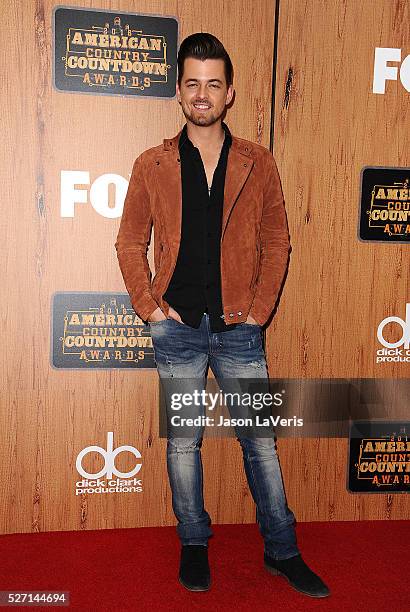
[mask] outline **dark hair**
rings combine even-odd
[[[222,43],[216,37],[209,33],[194,33],[183,40],[179,48],[177,61],[178,65],[178,84],[180,85],[182,79],[185,59],[190,57],[202,60],[209,59],[223,59],[225,66],[225,75],[228,87],[233,81],[233,66],[230,58]]]

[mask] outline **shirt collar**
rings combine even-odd
[[[193,147],[194,146],[191,140],[189,139],[187,131],[187,124],[185,124],[181,132],[179,143],[179,151],[186,144],[187,144]],[[222,121],[222,126],[225,132],[225,137],[224,141],[223,146],[227,146],[229,147],[232,143],[232,136],[230,131],[227,125]]]

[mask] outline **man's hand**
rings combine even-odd
[[[258,325],[257,321],[252,317],[253,316],[248,315],[247,320],[244,322],[250,324]]]
[[[167,318],[164,314],[160,307],[157,307],[155,311],[151,314],[148,320],[148,322],[152,322],[159,321],[163,320]],[[184,324],[178,312],[170,306],[169,309],[169,314],[168,318],[172,318],[176,320],[182,324]]]
[[[161,307],[157,307],[153,312],[148,319],[148,322],[154,322],[166,319],[166,318],[163,312],[160,308]]]
[[[182,324],[184,324],[178,312],[170,306],[169,309],[169,318],[172,318],[176,320]]]

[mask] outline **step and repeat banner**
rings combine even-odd
[[[17,0],[4,5],[1,37],[6,64],[2,91],[5,129],[1,157],[2,187],[3,334],[1,402],[3,505],[1,533],[175,525],[166,469],[165,442],[159,427],[161,396],[149,327],[134,312],[121,275],[114,245],[133,163],[141,152],[175,135],[185,123],[175,95],[177,50],[184,37],[196,31],[212,32],[223,42],[234,64],[235,99],[225,118],[233,134],[271,148],[281,177],[292,247],[289,266],[277,309],[263,333],[269,372],[285,402],[279,421],[278,446],[289,504],[299,520],[409,519],[407,495],[410,489],[410,311],[409,266],[410,243],[409,144],[410,47],[406,38],[410,17],[405,1],[376,0],[328,2],[324,11],[320,0],[303,3],[264,0],[231,2],[121,1],[114,12],[109,3],[29,4]],[[234,438],[209,436],[203,446],[206,504],[214,523],[255,522],[255,508],[248,491],[239,444]],[[147,254],[152,273],[155,236],[153,232]],[[314,426],[304,428],[309,416]]]

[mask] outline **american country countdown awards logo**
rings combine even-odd
[[[133,309],[127,293],[72,292],[57,292],[52,296],[51,339],[51,365],[56,368],[108,369],[113,368],[156,368],[154,357],[154,350],[149,327],[138,316]]]
[[[83,8],[57,7],[54,10],[54,36],[53,79],[55,88],[62,91],[82,92],[86,93],[170,98],[175,96],[178,25],[176,17],[144,15],[119,11],[112,12],[101,9],[88,10]]]
[[[377,329],[377,336],[379,343],[384,347],[376,351],[376,363],[395,363],[410,364],[410,303],[405,304],[405,320],[398,316],[388,316],[381,321]],[[394,334],[393,338],[390,336]]]
[[[364,167],[361,172],[361,191],[359,211],[359,238],[364,241],[398,242],[404,244],[410,244],[410,193],[409,189],[410,173],[410,168]]]
[[[81,450],[76,459],[76,466],[78,473],[84,478],[76,483],[76,495],[88,493],[94,494],[107,493],[119,493],[142,492],[142,480],[134,477],[142,468],[141,455],[138,449],[129,445],[123,445],[113,449],[113,432],[108,432],[107,437],[107,447],[105,448],[95,445],[88,446]],[[124,451],[133,454],[136,460],[134,468],[127,472],[121,472],[116,467],[115,461],[117,456]],[[100,455],[104,462],[103,468],[95,473],[91,473],[85,470],[83,466],[83,458],[92,453],[96,453]]]
[[[410,422],[376,421],[353,421],[351,425],[349,446],[350,450],[349,463],[348,489],[352,492],[368,492],[379,493],[410,492],[410,438],[408,434],[410,430]]]

